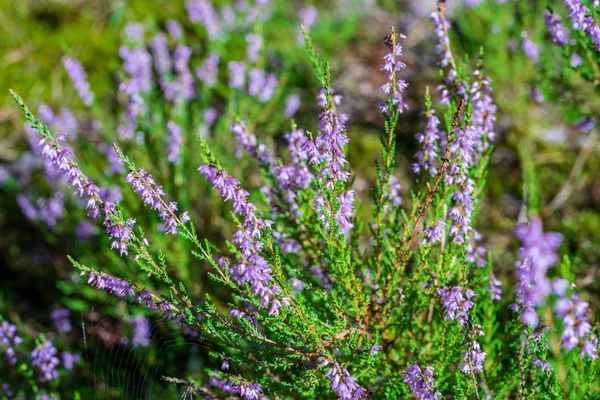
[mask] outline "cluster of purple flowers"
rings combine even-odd
[[[600,27],[593,18],[589,9],[583,4],[582,0],[564,0],[564,4],[568,11],[573,30],[580,30],[587,33],[591,38],[595,48],[600,53]]]
[[[16,326],[5,320],[0,323],[0,351],[4,353],[4,355],[9,364],[15,365],[17,361],[17,357],[16,348],[23,342],[22,338],[17,335],[17,330]]]
[[[141,346],[146,347],[150,345],[150,322],[147,317],[141,316],[137,316],[130,318],[129,322],[133,328],[132,345],[137,346]]]
[[[278,82],[277,76],[273,73],[267,74],[263,69],[257,68],[251,68],[248,74],[248,94],[255,96],[263,103],[269,101],[272,97]]]
[[[56,368],[59,366],[60,362],[57,349],[53,345],[51,341],[47,340],[46,341],[38,345],[31,353],[32,360],[31,365],[36,370],[37,378],[40,382],[44,382],[58,379],[59,373]]]
[[[119,84],[119,90],[127,95],[127,111],[124,126],[120,126],[118,130],[123,139],[133,139],[137,123],[137,119],[146,113],[147,107],[144,97],[152,88],[152,57],[144,47],[130,48],[126,46],[122,46],[119,50],[119,54],[123,61],[123,68],[128,78]],[[143,29],[141,38],[143,42]]]
[[[173,121],[169,121],[167,124],[167,130],[169,134],[169,142],[167,148],[167,153],[168,159],[171,163],[175,164],[179,164],[181,160],[180,156],[181,154],[181,147],[183,143],[182,132],[181,128]]]
[[[446,222],[440,218],[433,226],[428,228],[424,230],[424,236],[422,240],[421,239],[421,244],[425,245],[431,243],[431,244],[440,242],[444,236],[445,226],[446,228]]]
[[[471,374],[475,372],[483,372],[483,364],[486,357],[486,353],[482,351],[480,345],[476,339],[479,336],[485,336],[479,325],[475,325],[473,330],[467,333],[468,338],[463,345],[468,347],[461,355],[462,360],[461,371],[464,373]]]
[[[546,26],[554,44],[561,46],[567,45],[570,41],[569,34],[569,30],[565,28],[559,15],[546,10],[544,13],[544,19]]]
[[[440,121],[435,114],[435,110],[430,110],[427,114],[427,120],[426,127],[423,133],[418,133],[416,136],[417,141],[422,144],[423,148],[415,154],[416,161],[412,166],[413,172],[418,174],[423,170],[430,174],[431,177],[436,176],[438,172],[436,164],[439,156],[438,152],[440,133],[438,128]]]
[[[406,81],[402,79],[397,79],[396,73],[406,68],[406,64],[396,58],[402,56],[402,47],[396,43],[397,37],[391,37],[386,40],[386,43],[391,51],[384,56],[384,60],[379,69],[387,74],[387,81],[381,88],[386,95],[388,95],[392,104],[397,110],[400,113],[408,109],[408,105],[404,101],[402,93],[408,85]],[[387,113],[389,112],[387,102],[380,104],[382,112]],[[400,38],[404,39],[405,35],[399,35]]]
[[[246,37],[247,44],[246,55],[248,62],[253,63],[257,61],[259,57],[259,54],[263,44],[263,36],[256,34],[247,34]]]
[[[79,96],[83,102],[87,106],[91,106],[94,96],[90,88],[90,84],[87,80],[87,76],[81,64],[78,60],[66,56],[62,59],[65,68]]]
[[[231,88],[242,89],[245,84],[245,74],[246,66],[244,62],[240,61],[231,61],[228,63],[229,73],[230,71],[229,83],[228,83]]]
[[[311,28],[317,20],[318,12],[316,7],[310,5],[310,7],[299,9],[298,14],[300,25],[304,27],[307,32],[309,32]],[[299,30],[297,38],[297,44],[303,44],[305,40],[303,33]]]
[[[161,311],[164,319],[172,321],[177,325],[181,325],[183,321],[187,319],[186,315],[182,313],[172,305],[166,301],[162,301],[156,298],[149,290],[145,289],[140,290],[136,286],[125,280],[91,270],[89,269],[87,283],[91,286],[107,292],[120,298],[125,298],[129,297],[132,302],[137,302],[152,311]],[[81,275],[84,275],[86,272],[82,270]]]
[[[125,178],[125,181],[130,184],[135,192],[140,194],[145,205],[149,205],[153,210],[157,211],[160,218],[164,221],[166,232],[172,234],[177,234],[177,228],[178,224],[185,225],[190,219],[187,211],[183,212],[177,217],[176,213],[178,209],[177,202],[172,201],[167,204],[163,198],[164,194],[162,186],[156,184],[151,174],[147,173],[142,167],[140,169],[131,171]]]
[[[210,2],[203,0],[188,0],[185,5],[188,13],[188,16],[191,22],[198,22],[204,25],[208,34],[211,39],[215,39],[221,30],[220,22],[217,14]]]
[[[265,400],[268,398],[261,396],[262,390],[259,384],[253,383],[237,384],[229,380],[225,380],[221,379],[216,376],[211,376],[209,379],[209,385],[213,387],[221,390],[224,392],[239,396],[243,399],[248,400]]]
[[[208,87],[212,87],[216,84],[218,76],[218,72],[219,62],[220,58],[218,54],[214,53],[210,53],[204,60],[200,67],[196,68],[196,76]]]
[[[238,246],[242,256],[233,267],[231,272],[233,280],[240,285],[248,283],[254,295],[261,299],[261,305],[264,309],[270,306],[269,315],[278,315],[282,305],[289,306],[289,299],[279,296],[281,288],[271,283],[272,279],[270,266],[267,261],[260,255],[262,231],[273,223],[262,219],[257,215],[256,206],[248,200],[249,193],[240,187],[239,181],[230,176],[226,172],[211,165],[204,164],[198,169],[223,196],[224,200],[233,202],[233,212],[245,219],[233,237],[232,242]]]
[[[319,364],[324,367],[331,363],[331,366],[324,375],[328,377],[333,391],[338,394],[338,400],[353,400],[366,399],[367,391],[359,386],[354,377],[349,372],[336,361],[331,362],[326,360]]]
[[[544,304],[547,297],[551,292],[552,286],[547,276],[547,271],[559,260],[556,252],[562,240],[562,235],[553,232],[543,233],[541,220],[535,218],[527,225],[519,225],[514,232],[523,245],[519,250],[521,260],[515,264],[518,269],[517,277],[519,281],[516,286],[517,296],[517,301],[523,309],[521,320],[526,324],[533,327],[538,326],[539,318],[535,308]],[[518,310],[520,306],[512,305],[512,310]]]
[[[473,290],[459,286],[456,286],[451,288],[445,287],[435,289],[440,298],[444,311],[445,318],[449,320],[458,320],[461,326],[465,326],[468,321],[468,311],[473,308],[474,304],[470,299],[475,295]]]
[[[72,327],[69,318],[70,314],[69,310],[63,307],[57,307],[52,311],[50,315],[53,323],[54,328],[57,333],[67,333],[71,331]]]
[[[590,303],[581,300],[578,294],[567,295],[567,288],[569,284],[566,280],[558,279],[552,283],[553,290],[559,297],[555,307],[556,314],[561,320],[563,324],[563,328],[561,346],[568,351],[580,345],[581,350],[581,357],[589,356],[592,360],[597,358],[598,338],[595,334],[590,337],[592,327],[588,320],[586,313]]]
[[[231,127],[231,130],[235,135],[237,142],[236,156],[241,157],[241,149],[242,149],[258,160],[262,163],[268,165],[273,163],[273,156],[269,148],[264,144],[257,145],[257,141],[256,136],[248,131],[246,121],[242,121],[238,122],[234,122]]]
[[[429,366],[428,366],[422,371],[418,364],[414,363],[414,364],[409,365],[406,371],[403,375],[403,382],[409,386],[414,397],[419,400],[433,400],[440,399],[442,396],[440,392],[435,388],[434,375],[434,368]]]

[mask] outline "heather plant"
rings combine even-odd
[[[396,169],[397,129],[407,115],[404,37],[393,28],[382,44],[387,49],[379,70],[386,81],[380,89],[386,100],[377,106],[383,121],[369,218],[362,218],[348,155],[347,116],[340,110],[344,100],[332,87],[331,67],[319,54],[307,31],[315,10],[301,12],[305,29],[297,41],[305,43],[320,90],[315,93],[318,113],[306,128],[290,118],[299,100],[276,95],[277,74],[249,65],[260,60],[261,36],[252,32],[242,35],[247,43],[244,61],[232,60],[219,70],[219,55],[208,54],[196,73],[203,85],[194,85],[181,30],[176,23],[167,25],[170,39],[158,33],[145,49],[142,25],[128,25],[122,55],[125,65],[118,96],[124,107],[113,124],[105,118],[77,60],[65,58],[65,66],[83,103],[91,106],[94,118],[90,123],[107,158],[102,165],[89,164],[76,145],[89,146],[94,140],[71,141],[63,117],[48,117],[44,107],[35,116],[16,93],[10,92],[25,115],[36,159],[56,196],[34,203],[27,197],[20,201],[23,212],[53,230],[66,215],[65,229],[74,222],[67,215],[85,210],[86,231],[99,235],[98,246],[113,249],[112,254],[76,254],[68,258],[78,274],[69,275],[69,291],[89,300],[114,297],[111,313],[116,317],[126,306],[135,311],[123,321],[133,327],[132,346],[151,346],[148,317],[159,321],[163,330],[202,341],[210,350],[203,365],[161,378],[180,387],[182,395],[209,398],[418,398],[594,398],[598,392],[597,332],[587,303],[574,285],[570,256],[561,257],[562,234],[544,231],[535,190],[535,168],[530,164],[523,222],[514,227],[515,289],[503,284],[494,274],[494,256],[485,249],[477,225],[498,129],[498,103],[487,68],[487,51],[475,59],[459,57],[453,46],[444,1],[430,15],[440,75],[435,88],[425,90],[422,130],[414,135],[418,148],[410,169],[416,183],[410,192],[401,187]],[[68,364],[58,359],[52,342],[41,338],[28,359],[18,352],[14,326],[7,323],[0,349],[44,382],[58,380],[57,366]],[[238,21],[234,10],[222,12],[221,20],[208,1],[188,2],[190,19],[203,25],[200,31],[218,48],[222,24],[244,26],[249,21],[259,21],[267,2],[258,2]],[[582,35],[574,45],[591,50],[594,42],[593,15],[579,7]],[[56,308],[51,316],[57,336],[72,329],[68,309]],[[214,123],[207,123],[206,116],[213,95],[227,102]],[[272,140],[258,133],[270,117],[285,133]],[[216,207],[222,219],[214,227],[203,207]],[[23,395],[40,392],[29,380],[18,387]],[[219,240],[212,239],[211,228],[222,234]],[[170,59],[169,39],[177,43]],[[530,58],[532,43],[522,47]],[[246,169],[260,169],[260,179]],[[272,117],[265,105],[272,101]]]

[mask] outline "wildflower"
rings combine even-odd
[[[65,68],[80,98],[86,106],[91,106],[94,98],[94,94],[91,91],[89,82],[87,80],[87,76],[80,62],[73,58],[65,56],[62,60]]]
[[[405,64],[396,58],[402,56],[402,47],[396,43],[397,38],[394,32],[391,34],[395,37],[390,38],[387,43],[389,47],[390,52],[384,56],[384,61],[379,70],[386,72],[388,80],[381,88],[385,94],[389,96],[391,103],[396,107],[398,112],[401,113],[409,107],[404,101],[402,94],[403,90],[409,85],[403,80],[397,78],[396,73],[406,68]],[[387,103],[383,103],[380,105],[381,111],[385,113],[389,112]],[[405,38],[405,35],[399,35],[400,38]]]
[[[515,231],[517,236],[521,241],[523,247],[519,249],[521,260],[515,264],[518,269],[517,275],[519,280],[516,287],[517,293],[517,302],[524,308],[521,318],[524,323],[533,327],[537,326],[539,319],[536,312],[535,307],[543,304],[546,298],[551,291],[551,285],[546,275],[547,271],[559,260],[555,252],[563,237],[557,233],[543,233],[540,219],[533,219],[529,225],[519,225]]]
[[[284,113],[287,119],[293,117],[296,113],[300,105],[300,100],[299,96],[295,95],[291,95],[293,96],[289,96],[286,100],[286,104]]]
[[[441,241],[443,237],[446,224],[444,220],[440,218],[436,223],[436,224],[431,227],[424,230],[424,237],[421,241],[422,245],[437,243]]]
[[[501,290],[502,283],[501,281],[497,279],[493,272],[491,272],[490,275],[490,296],[492,300],[498,301],[502,300],[502,288]]]
[[[188,0],[185,4],[188,14],[188,16],[191,22],[198,22],[204,25],[210,39],[215,39],[220,31],[221,27],[216,13],[210,2],[203,0]]]
[[[480,346],[476,339],[477,336],[483,336],[484,334],[478,325],[475,325],[474,330],[468,334],[469,338],[466,342],[467,350],[462,353],[461,357],[463,360],[461,367],[461,371],[464,373],[483,372],[483,364],[485,360],[486,353],[482,351]]]
[[[241,188],[239,182],[224,171],[207,164],[201,166],[199,170],[222,195],[225,200],[233,202],[233,212],[245,219],[234,235],[232,241],[239,249],[242,256],[232,268],[232,278],[237,284],[242,285],[249,282],[250,288],[254,295],[261,299],[261,306],[265,308],[270,307],[268,315],[278,315],[282,305],[289,305],[289,298],[275,298],[281,290],[277,285],[272,285],[271,269],[267,261],[260,255],[262,231],[273,223],[263,220],[256,215],[256,206],[247,200],[248,192]]]
[[[75,364],[79,362],[79,357],[77,354],[73,354],[65,351],[61,353],[61,357],[63,366],[64,366],[67,371],[72,371],[75,365]]]
[[[247,34],[246,37],[247,44],[246,57],[249,63],[253,63],[257,61],[259,56],[260,51],[263,43],[263,39],[261,35],[255,34]]]
[[[174,20],[168,20],[166,23],[166,28],[169,33],[170,36],[176,41],[180,41],[183,37],[183,29],[181,25],[178,21]]]
[[[364,398],[365,391],[360,387],[356,381],[345,368],[340,366],[336,361],[334,361],[324,375],[329,378],[332,390],[338,394],[338,400],[350,400]],[[320,364],[321,366],[325,366],[330,363],[326,361]]]
[[[37,346],[31,353],[32,360],[31,365],[36,370],[37,378],[40,382],[44,382],[58,379],[59,375],[56,369],[60,362],[57,350],[53,345],[51,341],[47,340],[44,342]]]
[[[465,289],[459,285],[451,288],[446,287],[435,289],[440,299],[445,312],[444,313],[444,317],[449,320],[453,320],[458,319],[461,326],[466,326],[468,319],[468,311],[475,305],[470,299],[476,294],[470,289]]]
[[[403,375],[403,381],[411,390],[413,396],[420,400],[432,400],[439,399],[442,397],[440,392],[435,389],[434,374],[434,367],[426,366],[423,372],[417,363],[413,364],[409,365],[406,371]]]
[[[173,63],[176,76],[174,84],[174,90],[171,98],[167,97],[168,100],[173,100],[177,103],[193,98],[195,94],[195,89],[192,75],[188,66],[192,51],[188,46],[181,44],[175,48],[173,55]]]
[[[139,23],[128,23],[124,29],[126,38],[131,44],[138,45],[144,42],[144,29],[143,24]]]
[[[51,313],[51,317],[55,331],[58,333],[66,333],[71,332],[72,328],[69,320],[70,312],[69,310],[63,307],[56,307]]]
[[[217,81],[218,73],[219,59],[220,59],[219,55],[215,53],[210,53],[204,60],[200,67],[196,68],[196,76],[208,87],[213,87]]]
[[[378,345],[374,345],[373,347],[372,345],[370,352],[372,356],[376,355],[377,354],[382,350],[382,346]]]
[[[129,323],[133,326],[133,333],[132,344],[135,346],[141,346],[146,347],[150,345],[150,321],[146,317],[138,315],[129,319]]]
[[[177,124],[172,121],[167,122],[167,130],[169,134],[169,142],[167,148],[167,156],[169,161],[174,164],[178,164],[181,162],[180,153],[181,155],[182,137],[182,133],[181,129]]]
[[[300,21],[300,26],[303,27],[308,33],[316,21],[318,12],[316,7],[312,6],[309,7],[300,9],[298,12],[298,17]],[[305,39],[302,31],[298,31],[297,42],[299,44],[303,44]]]
[[[245,66],[244,62],[229,61],[228,66],[230,72],[229,83],[229,87],[233,88],[240,89],[244,86],[245,82],[245,70],[246,66]]]
[[[590,10],[583,4],[582,0],[564,0],[565,7],[567,8],[573,29],[582,31],[588,33],[593,43],[596,50],[600,52],[600,28],[593,18],[590,15]]]
[[[544,13],[544,20],[549,33],[552,39],[552,43],[560,46],[564,46],[570,42],[569,35],[569,30],[565,28],[559,15],[546,10]]]
[[[440,135],[438,127],[440,122],[435,114],[435,110],[430,110],[427,114],[427,121],[425,131],[416,135],[417,141],[423,145],[423,150],[416,153],[414,157],[418,160],[412,166],[413,172],[418,174],[423,170],[430,174],[432,176],[436,176],[438,172],[435,164],[438,159],[438,150]]]
[[[527,38],[525,38],[522,43],[522,47],[524,52],[527,57],[537,64],[539,61],[539,51],[538,47],[534,42]]]
[[[183,225],[190,220],[186,212],[182,213],[177,217],[176,213],[178,209],[178,203],[173,201],[168,203],[163,199],[164,193],[162,186],[156,184],[152,175],[148,173],[142,168],[137,170],[133,170],[125,177],[125,181],[130,184],[135,192],[140,194],[145,205],[149,205],[152,209],[156,211],[165,224],[167,233],[174,234],[178,232],[177,227],[178,223]]]
[[[9,323],[9,322],[5,320],[0,323],[0,352],[3,352],[6,359],[9,364],[15,365],[17,361],[17,356],[16,349],[23,341],[16,333],[17,329],[15,325]]]

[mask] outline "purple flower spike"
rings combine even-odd
[[[167,130],[169,134],[169,142],[167,148],[168,159],[171,163],[176,164],[180,164],[181,160],[182,132],[180,127],[172,121],[169,121],[167,125]]]
[[[230,74],[229,83],[229,87],[239,89],[243,88],[245,81],[245,73],[246,65],[242,62],[230,61],[228,64]]]
[[[476,294],[470,289],[465,289],[459,285],[451,288],[445,287],[440,289],[436,289],[437,293],[440,298],[443,307],[445,311],[444,317],[449,320],[453,320],[458,319],[461,326],[465,326],[468,321],[468,311],[475,305],[470,299]]]
[[[434,400],[439,399],[442,397],[440,392],[435,389],[434,374],[434,368],[428,366],[422,371],[420,367],[416,363],[409,366],[403,376],[403,382],[410,388],[413,395],[419,400]]]
[[[56,369],[60,362],[57,350],[53,345],[51,341],[46,341],[38,346],[31,352],[32,361],[31,363],[36,372],[38,381],[40,382],[44,382],[58,379],[59,375],[58,371]]]
[[[334,361],[331,366],[324,375],[329,378],[332,391],[338,394],[338,400],[351,400],[364,398],[365,390],[360,387],[356,381],[345,368],[340,366],[338,362]],[[320,364],[321,366],[325,366],[330,363],[326,361]]]
[[[176,212],[178,209],[177,203],[172,200],[169,204],[163,199],[164,193],[162,186],[157,185],[151,174],[149,174],[142,168],[136,171],[132,171],[125,177],[125,181],[130,184],[135,192],[140,194],[145,205],[149,205],[153,210],[157,211],[158,215],[164,222],[166,226],[166,232],[172,234],[177,234],[177,229],[178,223],[184,224],[190,220],[187,212],[182,213],[177,217]]]
[[[87,76],[81,64],[78,60],[66,56],[62,59],[65,68],[79,96],[83,102],[87,106],[91,106],[94,96],[91,91],[89,82],[87,80]]]
[[[188,16],[191,22],[198,22],[204,25],[210,39],[215,39],[221,30],[219,18],[210,2],[203,0],[188,0],[185,4],[188,14]]]
[[[569,34],[569,30],[565,28],[559,15],[550,12],[547,9],[544,13],[544,20],[548,30],[552,39],[552,43],[560,46],[564,46],[570,42]]]

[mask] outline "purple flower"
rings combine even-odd
[[[298,12],[299,24],[304,27],[308,33],[316,21],[318,13],[317,8],[313,6],[308,7],[300,9]],[[305,39],[302,31],[298,31],[297,42],[299,44],[303,44]]]
[[[483,364],[485,360],[486,354],[485,352],[481,351],[481,348],[475,337],[484,335],[477,325],[475,329],[472,333],[469,334],[473,336],[468,340],[466,344],[468,347],[466,351],[462,353],[461,357],[463,360],[460,368],[462,372],[466,374],[470,374],[476,372],[483,372]]]
[[[286,105],[284,115],[285,113],[286,118],[292,118],[296,113],[301,104],[299,96],[295,95],[291,95],[293,96],[289,96],[286,100]]]
[[[365,390],[359,386],[354,377],[352,377],[346,368],[340,366],[338,362],[334,361],[324,375],[324,376],[328,377],[330,382],[332,391],[338,394],[338,400],[351,400],[363,398]],[[326,361],[320,364],[322,366],[327,366],[330,362]]]
[[[119,249],[120,255],[122,256],[128,254],[128,249],[133,231],[133,227],[137,220],[130,218],[126,221],[121,221],[116,218],[116,209],[115,204],[107,200],[104,204],[105,216],[104,223],[106,231],[112,240],[111,245],[111,249]]]
[[[390,52],[384,56],[384,60],[379,69],[387,74],[387,81],[381,88],[386,95],[389,96],[389,101],[396,107],[398,112],[401,113],[409,107],[404,101],[402,93],[408,85],[406,81],[397,78],[396,73],[406,68],[405,64],[396,58],[402,56],[402,47],[395,42],[399,38],[405,38],[404,34],[397,37],[386,39],[386,44],[390,47]],[[388,113],[389,111],[387,102],[380,104],[381,112]]]
[[[87,76],[81,64],[78,60],[65,56],[62,60],[65,68],[79,96],[83,102],[87,106],[91,106],[94,96],[91,91],[89,82],[87,80]]]
[[[109,165],[105,173],[121,174],[125,172],[125,167],[121,159],[120,159],[113,146],[105,143],[101,143],[98,147],[100,151],[104,153],[109,163]]]
[[[97,234],[98,230],[97,226],[86,219],[82,219],[78,224],[75,231],[76,237],[80,240],[84,240],[88,238]]]
[[[132,343],[133,346],[141,346],[146,347],[150,345],[150,321],[146,317],[138,315],[129,319],[129,322],[133,328],[133,332]]]
[[[419,400],[432,400],[439,399],[442,397],[440,392],[435,389],[434,374],[434,368],[428,366],[422,371],[418,364],[414,363],[414,364],[409,365],[406,371],[403,375],[403,381],[411,390],[414,397]]]
[[[538,47],[534,42],[527,38],[525,38],[522,43],[523,50],[526,56],[532,60],[536,65],[539,61],[539,51]]]
[[[263,39],[261,35],[255,34],[247,34],[246,39],[247,45],[246,54],[247,62],[254,63],[258,60],[260,51],[263,43]]]
[[[490,296],[492,300],[498,301],[502,300],[502,288],[501,290],[502,283],[501,281],[497,279],[493,272],[490,272]]]
[[[219,55],[214,53],[210,53],[204,60],[201,66],[196,69],[196,76],[208,87],[212,87],[216,84],[218,76]]]
[[[166,23],[166,28],[170,36],[176,41],[181,41],[183,37],[183,29],[181,25],[178,21],[172,20],[168,20]]]
[[[546,275],[547,271],[559,260],[555,252],[563,237],[557,233],[544,233],[540,219],[533,219],[529,225],[519,225],[515,231],[523,246],[519,250],[521,260],[515,264],[518,269],[517,276],[519,280],[516,286],[517,301],[523,308],[521,319],[526,324],[534,327],[538,325],[539,319],[534,307],[544,304],[546,297],[551,293],[551,285]]]
[[[0,323],[0,352],[4,353],[4,355],[9,364],[15,365],[17,361],[16,348],[24,341],[17,334],[17,330],[16,326],[9,323],[9,322],[5,320]]]
[[[374,345],[373,347],[372,345],[370,352],[372,356],[376,355],[377,354],[382,350],[382,346],[378,345]]]
[[[204,25],[210,39],[215,39],[219,33],[221,28],[219,23],[218,16],[210,2],[203,0],[188,0],[185,4],[188,14],[188,16],[191,22],[198,22]]]
[[[440,242],[443,238],[446,224],[444,220],[439,218],[435,225],[424,230],[424,237],[421,241],[421,244],[424,245],[436,243]]]
[[[193,98],[195,94],[195,90],[193,78],[188,66],[190,58],[192,53],[191,49],[187,46],[180,44],[175,49],[173,56],[174,72],[175,70],[176,76],[175,80],[173,83],[174,87],[173,100],[177,103]]]
[[[150,40],[150,44],[156,69],[160,77],[162,77],[167,74],[171,72],[172,68],[172,63],[170,54],[168,46],[167,37],[164,33],[160,32]]]
[[[435,110],[430,110],[427,114],[428,117],[425,131],[416,135],[417,141],[423,145],[423,150],[417,152],[415,155],[417,162],[413,164],[412,168],[414,172],[418,174],[423,170],[429,173],[432,177],[437,175],[438,172],[436,164],[438,160],[438,151],[440,135],[438,127],[440,122],[435,114]]]
[[[69,320],[70,312],[69,310],[63,307],[56,307],[51,313],[51,317],[55,331],[60,334],[61,333],[69,333],[72,329],[71,324]]]
[[[434,24],[434,30],[438,38],[438,42],[436,48],[437,52],[441,55],[440,65],[444,67],[448,66],[451,62],[453,56],[452,55],[450,47],[450,40],[447,33],[450,28],[450,23],[438,12],[433,12],[429,15]],[[450,76],[450,73],[447,75]]]
[[[461,326],[466,326],[468,319],[468,311],[475,305],[470,299],[476,294],[470,289],[465,289],[459,285],[451,288],[446,287],[435,289],[440,298],[444,311],[444,317],[449,320],[453,320],[458,319]]]
[[[244,62],[229,61],[228,66],[230,74],[229,81],[229,87],[234,88],[240,89],[244,87],[245,81],[245,72],[246,66]]]
[[[129,23],[124,27],[125,35],[126,39],[133,44],[138,45],[144,42],[144,29],[143,24],[139,23]]]
[[[229,370],[229,364],[227,360],[224,360],[222,364],[221,369],[225,371]]]
[[[260,255],[262,231],[272,225],[272,221],[266,221],[258,217],[256,206],[247,200],[249,193],[240,187],[239,181],[229,176],[226,172],[211,165],[204,164],[198,169],[222,195],[225,200],[233,202],[233,212],[244,219],[239,228],[234,234],[232,242],[240,250],[241,256],[232,267],[231,273],[233,281],[240,285],[248,283],[253,294],[258,297],[263,308],[269,307],[269,315],[278,315],[282,305],[289,306],[289,299],[278,296],[282,288],[272,284],[271,270],[267,261]]]
[[[583,3],[582,0],[564,0],[565,7],[567,8],[573,29],[582,31],[588,33],[593,43],[596,50],[600,53],[600,28],[593,18],[590,16],[591,12]]]
[[[75,365],[75,364],[79,362],[79,357],[77,354],[73,354],[68,352],[62,352],[61,354],[62,362],[64,366],[67,371],[72,371]]]
[[[572,56],[571,61],[571,67],[573,68],[577,68],[582,65],[583,65],[584,61],[582,57],[576,53],[575,52]]]
[[[229,380],[222,380],[215,376],[211,376],[209,379],[209,385],[219,389],[224,392],[229,393],[240,396],[241,399],[248,400],[263,400],[267,398],[262,396],[261,397],[262,389],[259,384],[253,384],[246,382],[242,384],[236,384]]]
[[[165,224],[167,233],[174,234],[178,232],[177,227],[179,223],[183,225],[189,221],[189,217],[187,212],[183,212],[177,217],[176,213],[178,206],[176,202],[172,201],[168,203],[163,199],[164,193],[162,186],[156,184],[151,174],[148,174],[142,167],[136,171],[132,171],[125,177],[125,181],[130,184],[135,192],[140,194],[145,205],[149,205],[152,209],[156,211]]]
[[[60,362],[57,350],[53,345],[51,341],[47,340],[45,342],[37,346],[31,353],[32,360],[31,365],[35,369],[38,381],[44,382],[58,379],[59,375],[58,371],[56,369]]]
[[[565,28],[559,15],[546,10],[544,13],[544,20],[549,33],[552,39],[552,43],[560,46],[564,46],[570,42],[569,35],[569,30]]]
[[[168,159],[171,163],[175,164],[179,164],[181,161],[180,153],[181,155],[182,137],[182,132],[180,127],[172,121],[169,121],[167,125],[167,130],[169,134],[169,142],[167,147],[167,151]]]
[[[239,150],[243,149],[247,152],[254,158],[255,158],[264,164],[271,164],[273,157],[271,151],[263,144],[257,145],[257,140],[255,135],[247,131],[247,124],[243,121],[232,123],[231,131],[235,134],[238,146],[236,150],[236,155],[239,159],[241,155]]]
[[[37,210],[27,195],[23,194],[18,194],[16,197],[17,204],[18,204],[24,216],[28,219],[32,221],[37,220]]]

